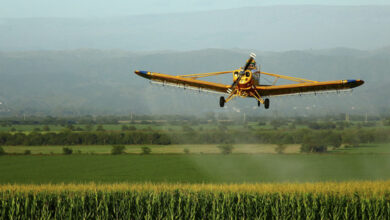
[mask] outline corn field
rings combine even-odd
[[[390,219],[390,181],[377,181],[373,182],[311,183],[249,184],[154,184],[150,183],[140,184],[97,184],[21,185],[10,184],[6,185],[0,185],[0,219]]]

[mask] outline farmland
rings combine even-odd
[[[126,145],[124,152],[130,154],[138,154],[142,153],[141,148],[146,146],[151,149],[151,154],[184,154],[186,149],[192,154],[219,154],[220,152],[217,144],[186,144],[182,145]],[[62,150],[64,146],[3,146],[5,151],[10,154],[23,154],[27,150],[31,151],[31,155],[44,155],[63,154]],[[238,144],[234,146],[233,153],[243,154],[277,153],[275,152],[276,144]],[[69,146],[75,154],[110,154],[112,146],[108,145],[78,145],[74,146]],[[286,146],[286,149],[284,153],[299,153],[299,144],[291,144]]]
[[[7,120],[0,129],[0,218],[62,218],[109,219],[118,218],[137,219],[142,218],[149,219],[180,218],[184,219],[273,218],[289,219],[300,218],[314,219],[389,218],[390,168],[390,120],[386,119],[368,122],[360,121],[345,122],[340,120],[318,120],[314,122],[295,119],[266,121],[257,120],[248,122],[219,120],[205,121],[175,119],[170,121],[151,120],[121,121],[106,120],[85,122],[59,119],[55,122],[25,121]],[[117,147],[122,150],[115,156],[112,150]],[[231,151],[223,151],[224,147],[230,147]]]
[[[390,156],[378,154],[367,155],[363,154],[329,154],[323,155],[301,154],[282,155],[274,154],[263,154],[251,155],[243,154],[221,155],[216,155],[65,155],[43,156],[1,156],[0,161],[0,183],[68,183],[103,182],[107,183],[126,182],[147,182],[220,183],[269,182],[301,182],[324,181],[373,180],[381,180],[390,179]]]
[[[371,182],[318,183],[294,184],[255,184],[221,185],[203,184],[199,185],[177,184],[125,184],[103,185],[88,184],[74,185],[6,185],[0,186],[0,218],[46,219],[55,218],[97,219],[169,219],[228,219],[232,218],[247,219],[264,218],[299,219],[388,219],[390,215],[389,204],[390,183],[386,181]]]

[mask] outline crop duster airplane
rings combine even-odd
[[[220,97],[220,107],[224,107],[225,103],[230,102],[235,96],[244,97],[251,97],[256,99],[259,107],[262,103],[267,110],[270,106],[270,102],[268,97],[295,94],[312,93],[317,93],[321,92],[347,90],[361,85],[365,82],[359,79],[355,80],[351,79],[347,80],[325,81],[323,82],[304,79],[295,77],[287,76],[271,73],[261,72],[256,65],[255,59],[256,55],[252,53],[244,66],[236,70],[219,72],[203,73],[176,76],[147,71],[135,70],[135,74],[161,84],[185,88],[190,88],[202,91],[208,91],[226,94],[227,98],[223,96]],[[198,78],[220,75],[229,73],[233,75],[233,83],[229,85],[200,80]],[[274,82],[270,85],[260,84],[260,75],[267,75],[275,78]],[[293,84],[275,85],[278,79],[283,79],[295,82]]]

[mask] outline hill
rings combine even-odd
[[[197,92],[151,86],[148,81],[133,74],[134,69],[142,69],[164,73],[177,74],[227,70],[239,67],[246,61],[249,51],[212,49],[182,52],[133,52],[114,50],[88,50],[9,52],[0,52],[0,102],[3,110],[0,114],[40,114],[63,115],[98,114],[127,114],[131,112],[152,114],[154,113],[163,114],[208,112],[241,111],[265,114],[327,114],[345,112],[378,114],[388,110],[390,102],[386,95],[390,93],[389,83],[390,55],[389,48],[367,51],[337,48],[330,50],[314,50],[275,52],[253,51],[258,54],[257,61],[263,65],[261,70],[317,80],[355,79],[360,78],[366,81],[364,85],[354,90],[351,96],[321,96],[272,98],[270,111],[258,110],[253,100],[245,99],[237,99],[223,109],[218,108],[218,96],[205,94],[193,94]],[[213,79],[218,82],[231,83],[231,76]]]

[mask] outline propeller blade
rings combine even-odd
[[[229,93],[231,93],[237,85],[239,81],[240,81],[242,77],[245,73],[245,72],[249,67],[249,66],[255,58],[257,56],[253,53],[250,53],[250,57],[247,61],[245,65],[243,70],[239,73],[239,77],[233,82],[231,86],[228,90]]]
[[[247,61],[244,68],[243,72],[245,72],[249,67],[249,66],[255,58],[256,56],[253,52],[252,54],[251,52],[250,57]]]

